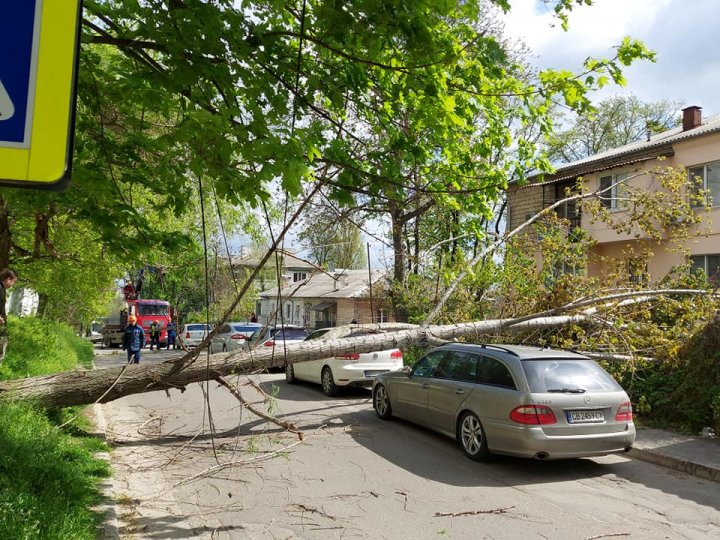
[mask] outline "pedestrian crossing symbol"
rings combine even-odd
[[[69,182],[72,150],[72,129],[74,117],[76,62],[79,44],[78,35],[82,0],[0,0],[0,185],[4,185],[42,189],[64,189]]]

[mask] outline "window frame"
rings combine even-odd
[[[716,257],[720,258],[720,253],[712,253],[708,254],[698,254],[690,256],[690,265],[691,263],[690,273],[693,274],[698,270],[702,270],[709,282],[715,284],[720,284],[720,264],[715,269],[716,271],[711,275],[709,266],[710,262],[710,257]],[[703,265],[701,269],[694,260],[701,257],[703,258]]]
[[[692,191],[695,192],[699,189],[704,190],[709,190],[708,196],[710,200],[706,198],[704,204],[693,204],[693,208],[700,208],[706,204],[712,208],[720,207],[720,181],[718,184],[718,192],[714,194],[708,187],[708,166],[714,166],[720,170],[720,160],[716,160],[687,167],[688,182]],[[692,179],[695,176],[702,178],[702,186],[696,186]],[[702,174],[696,174],[691,171],[702,169]]]
[[[599,190],[603,190],[603,180],[610,178],[610,184],[612,187],[608,195],[608,192],[598,195],[600,204],[611,212],[627,210],[628,205],[627,201],[620,200],[620,197],[624,196],[627,186],[627,182],[630,176],[630,172],[619,172],[608,174],[598,176]]]

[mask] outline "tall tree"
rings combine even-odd
[[[604,151],[645,139],[650,134],[666,130],[677,125],[680,120],[679,110],[681,106],[679,102],[664,100],[653,103],[644,103],[634,96],[616,96],[599,102],[595,111],[588,114],[578,115],[570,128],[556,133],[547,138],[547,149],[550,160],[560,163],[566,163],[585,158]]]
[[[305,214],[301,225],[302,229],[298,237],[309,252],[313,262],[324,268],[332,267],[336,268],[357,269],[364,268],[367,263],[364,246],[362,242],[360,226],[360,215],[353,219],[349,211],[342,211],[335,206],[321,203],[309,207]]]

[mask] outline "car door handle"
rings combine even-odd
[[[423,383],[422,386],[423,389],[428,389],[430,385],[428,384],[430,383]]]
[[[462,389],[455,389],[455,393],[459,395],[461,395],[465,393],[466,392]]]

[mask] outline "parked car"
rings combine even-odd
[[[193,348],[198,346],[207,336],[212,329],[214,325],[201,323],[189,323],[182,326],[180,332],[178,333],[178,337],[180,345],[187,348]]]
[[[264,326],[258,329],[251,337],[249,343],[249,348],[268,347],[273,347],[278,346],[282,349],[283,345],[301,342],[310,334],[304,327],[300,326],[287,324],[283,326]]]
[[[295,363],[286,366],[286,382],[291,383],[300,380],[321,384],[323,392],[329,396],[337,395],[341,387],[356,386],[372,387],[376,375],[394,370],[400,370],[403,366],[403,354],[400,349],[394,348],[367,353],[359,353]],[[385,331],[382,324],[377,324],[370,326],[350,325],[316,330],[308,336],[307,340],[324,340],[363,336],[381,333]]]
[[[636,434],[629,396],[611,376],[589,357],[567,351],[524,346],[496,345],[447,344],[433,350],[418,360],[412,369],[378,375],[373,390],[373,405],[379,417],[385,419],[397,416],[457,439],[466,455],[473,460],[484,460],[495,454],[542,459],[556,459],[595,456],[631,450]]]
[[[212,339],[210,345],[210,353],[231,351],[247,347],[250,339],[254,332],[263,327],[263,325],[258,323],[244,322],[227,322],[222,325]]]

